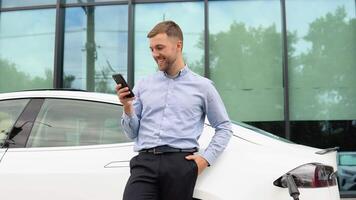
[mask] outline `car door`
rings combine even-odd
[[[35,120],[31,122],[33,126],[29,133],[24,147],[20,147],[18,142],[13,148],[9,148],[3,159],[3,164],[0,171],[0,187],[4,192],[1,198],[15,200],[24,198],[41,200],[80,199],[86,200],[95,199],[120,199],[129,174],[129,160],[133,157],[132,144],[123,133],[120,124],[120,118],[122,114],[122,107],[118,105],[89,101],[65,99],[45,99]],[[21,193],[16,193],[20,187]],[[23,135],[28,134],[19,132]]]
[[[1,100],[0,103],[0,155],[0,164],[3,157],[7,149],[7,147],[6,143],[9,142],[8,137],[8,136],[12,129],[19,116],[29,101],[28,99],[16,99],[12,100]]]

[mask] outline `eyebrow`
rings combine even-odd
[[[154,46],[152,47],[153,46],[149,46],[150,49],[154,49],[152,48],[160,46],[162,47],[165,47],[165,45],[163,44],[158,44]]]

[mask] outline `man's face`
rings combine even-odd
[[[149,39],[150,41],[150,48],[154,59],[158,65],[159,70],[162,71],[167,71],[172,68],[172,66],[175,62],[179,53],[181,53],[182,43],[178,38],[170,37],[168,37],[166,33],[161,33]]]

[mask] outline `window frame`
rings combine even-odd
[[[6,139],[9,142],[5,142],[4,146],[2,147],[9,148],[22,148],[27,142],[28,137],[30,132],[32,129],[33,123],[30,123],[36,118],[39,111],[43,103],[44,98],[14,98],[12,99],[5,99],[3,100],[8,100],[29,99],[28,103],[27,104],[22,111],[22,112],[18,117],[13,126],[9,134]],[[27,123],[31,125],[28,126]]]
[[[14,121],[10,129],[9,128],[9,132],[7,136],[4,141],[4,143],[0,146],[0,150],[2,148],[8,148],[9,143],[7,143],[9,139],[10,135],[11,136],[15,126],[16,125],[23,114],[24,112],[30,104],[31,100],[30,98],[19,98],[17,99],[1,99],[0,102],[10,101],[19,100],[27,100],[26,104],[22,109],[20,113],[16,119]]]

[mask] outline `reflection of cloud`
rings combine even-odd
[[[327,104],[325,105],[337,104],[341,103],[341,102],[343,99],[342,95],[339,94],[339,91],[335,90],[329,90],[331,91],[326,91],[322,93],[317,95],[317,97],[319,104]]]
[[[293,68],[297,73],[302,74],[304,69],[304,65],[302,64],[300,65],[299,65]]]
[[[340,104],[343,99],[342,95],[339,94],[339,91],[335,90],[330,90],[328,91],[324,91],[323,93],[319,94],[317,94],[317,100],[320,107],[320,109],[317,113],[317,119],[321,119],[323,118],[330,119],[335,115],[333,107],[336,106],[340,105]]]
[[[298,40],[293,44],[291,45],[295,48],[294,55],[296,56],[301,54],[304,53],[308,52],[312,47],[312,42],[304,40],[303,38],[298,38]]]

